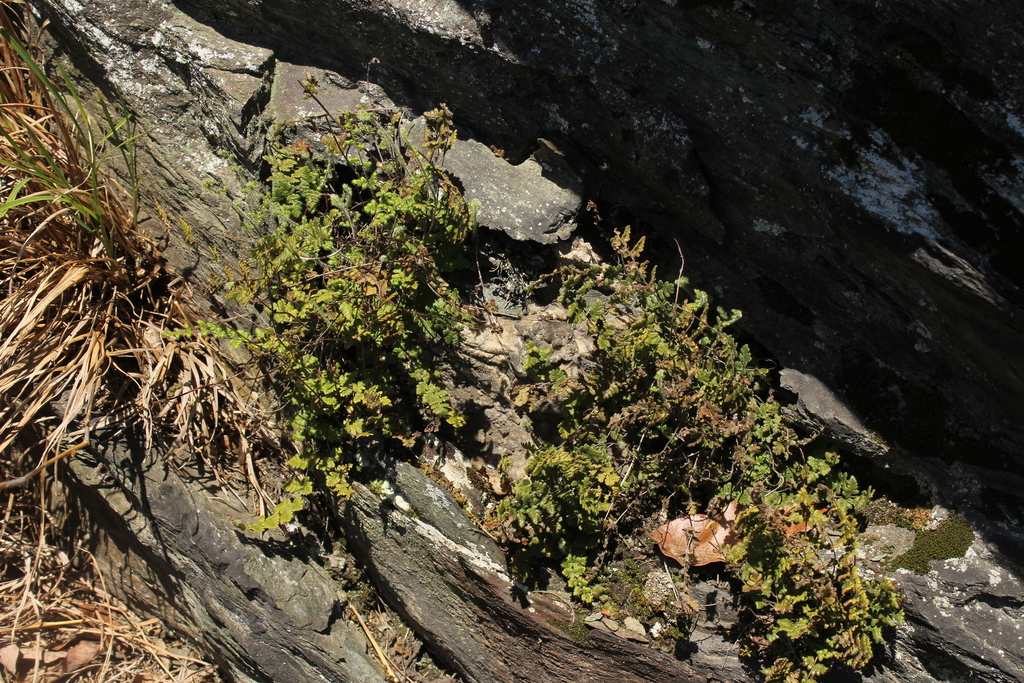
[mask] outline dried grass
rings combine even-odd
[[[91,557],[68,539],[47,532],[51,522],[41,507],[27,504],[30,498],[42,505],[43,481],[37,481],[32,495],[8,496],[0,534],[0,681],[54,683],[58,681],[196,683],[213,683],[218,680],[215,668],[191,653],[186,643],[178,642],[156,619],[142,620],[122,605],[103,588],[103,580]],[[49,544],[47,539],[55,537],[68,549]]]
[[[109,353],[121,346],[137,346],[134,331],[139,314],[131,304],[130,295],[151,286],[155,274],[140,267],[147,258],[143,245],[134,235],[134,219],[117,198],[115,186],[97,165],[104,156],[102,142],[93,138],[91,122],[84,113],[74,111],[14,37],[19,32],[6,5],[1,14],[3,41],[0,47],[0,196],[8,197],[0,207],[0,277],[6,291],[0,315],[0,454],[9,450],[28,431],[41,446],[36,455],[41,461],[61,447],[71,425],[81,420],[86,441],[104,377],[111,368]],[[46,415],[57,398],[62,405],[58,415]]]
[[[353,606],[351,613],[371,644],[373,652],[381,661],[389,680],[401,683],[460,683],[464,680],[454,672],[441,670],[425,650],[423,641],[402,621],[401,617],[379,601],[372,610],[368,611],[361,617]]]
[[[160,623],[137,619],[104,590],[97,568],[78,548],[73,529],[59,528],[48,516],[46,468],[90,444],[95,429],[122,420],[140,420],[150,443],[208,458],[216,471],[236,467],[254,488],[253,511],[263,515],[268,498],[259,489],[253,451],[279,449],[244,384],[203,340],[176,340],[165,332],[191,322],[191,313],[181,302],[183,284],[164,272],[160,259],[138,233],[134,198],[128,208],[118,198],[126,194],[103,169],[110,156],[118,155],[131,167],[131,125],[102,104],[104,126],[91,119],[73,91],[60,90],[40,71],[36,49],[20,47],[26,36],[11,3],[0,3],[0,388],[0,491],[6,490],[0,537],[0,681],[213,681],[212,667],[177,650]]]
[[[118,199],[121,189],[103,169],[104,162],[117,153],[130,163],[131,125],[103,105],[103,126],[90,119],[76,95],[65,95],[45,76],[30,53],[13,39],[19,30],[9,4],[0,4],[0,229],[0,457],[23,454],[13,465],[33,471],[73,444],[89,442],[93,429],[122,419],[140,420],[150,445],[157,443],[173,452],[179,444],[192,455],[222,463],[225,453],[235,457],[250,485],[257,481],[252,451],[280,451],[266,415],[255,409],[253,395],[206,338],[176,338],[167,332],[192,324],[193,314],[182,302],[184,283],[166,273],[159,257],[138,232],[135,214]],[[268,497],[257,491],[254,510],[262,515]]]

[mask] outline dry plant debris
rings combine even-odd
[[[183,302],[183,284],[165,272],[160,258],[138,232],[134,187],[126,191],[105,172],[107,162],[116,155],[130,171],[133,163],[131,124],[101,101],[102,121],[90,116],[67,79],[60,88],[39,67],[38,51],[21,22],[16,2],[0,2],[0,487],[3,518],[0,527],[0,681],[188,681],[197,683],[217,680],[214,668],[184,649],[160,623],[135,616],[104,589],[103,580],[88,554],[77,545],[79,531],[54,509],[48,472],[64,458],[90,447],[96,429],[126,420],[142,422],[148,439],[172,452],[177,446],[210,459],[216,473],[228,468],[244,470],[243,481],[257,483],[255,458],[261,446],[275,441],[252,406],[252,397],[211,347],[200,341],[175,341],[164,333],[193,319]],[[265,513],[265,495],[256,493],[253,513]]]
[[[729,549],[734,547],[742,540],[735,523],[740,509],[737,501],[731,501],[720,514],[710,517],[704,514],[693,514],[673,520],[655,530],[651,535],[656,544],[664,555],[675,560],[685,567],[696,567],[718,562],[729,562]],[[807,531],[807,522],[783,524],[783,530],[786,537]],[[790,508],[783,508],[782,513],[792,512]]]
[[[149,683],[213,683],[218,680],[213,666],[201,660],[155,619],[142,620],[105,591],[102,578],[89,555],[61,534],[54,534],[53,519],[39,507],[47,497],[47,481],[37,479],[30,488],[6,494],[4,517],[0,523],[0,679],[3,683],[75,681]],[[8,464],[2,463],[0,475],[5,474]]]
[[[693,514],[673,520],[654,531],[652,536],[663,554],[675,560],[685,567],[701,566],[716,562],[727,562],[726,550],[739,542],[739,536],[735,526],[737,511],[737,501],[732,501],[721,514],[711,518],[704,514]]]
[[[360,612],[353,606],[351,610],[352,621],[362,630],[369,643],[368,649],[379,661],[387,679],[394,683],[461,683],[462,679],[452,672],[440,669],[424,650],[424,644],[396,613],[379,601],[373,609]]]
[[[125,419],[142,420],[148,439],[187,445],[190,451],[214,459],[224,453],[223,443],[236,444],[231,453],[249,469],[247,480],[255,481],[251,452],[265,442],[274,441],[243,382],[220,360],[217,350],[202,340],[174,340],[167,333],[194,320],[193,312],[183,303],[185,284],[165,272],[161,258],[139,234],[135,211],[118,198],[126,193],[103,169],[115,155],[130,167],[133,157],[130,118],[118,118],[105,103],[103,121],[91,118],[73,90],[69,96],[46,77],[29,50],[15,41],[20,31],[10,4],[0,4],[0,67],[0,276],[0,454],[18,448],[30,451],[37,467],[73,444],[87,443],[94,429]],[[256,512],[262,513],[265,502],[260,495]]]

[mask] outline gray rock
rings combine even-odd
[[[861,537],[861,546],[858,552],[858,556],[873,562],[881,562],[898,556],[909,550],[914,544],[917,535],[914,531],[891,524],[867,526]]]
[[[734,594],[727,583],[715,581],[699,581],[691,587],[691,595],[699,607],[698,625],[703,630],[713,632],[724,632],[735,626],[739,620],[739,603],[738,596]]]
[[[531,157],[517,166],[497,156],[488,146],[474,140],[462,140],[445,156],[444,165],[463,186],[466,198],[479,204],[477,216],[479,224],[503,232],[517,240],[550,244],[567,238],[576,226],[576,216],[582,204],[583,185],[580,178],[567,169]]]
[[[984,543],[977,541],[966,557],[933,563],[933,571],[923,577],[902,570],[898,577],[907,596],[905,606],[908,621],[899,630],[893,648],[896,653],[887,672],[872,676],[867,680],[916,681],[949,681],[978,679],[1000,683],[1016,683],[1024,679],[1024,585],[1019,576],[994,562]]]
[[[478,530],[465,514],[459,504],[450,493],[433,482],[418,469],[407,463],[402,462],[396,465],[394,488],[410,505],[412,514],[439,531],[444,537],[463,547],[471,549],[482,557],[498,571],[504,571],[505,559],[504,555],[491,539]]]
[[[381,102],[365,83],[356,83],[333,72],[277,60],[272,74],[269,100],[261,112],[267,122],[282,122],[295,121],[310,117],[334,116],[343,111],[352,111],[359,107],[388,106],[390,102]],[[307,97],[302,81],[311,77],[318,83],[316,99]]]
[[[640,621],[633,617],[626,617],[622,624],[625,629],[634,633],[642,637],[646,637],[646,630]]]
[[[741,2],[602,2],[406,0],[198,0],[174,4],[149,0],[31,0],[36,12],[53,19],[60,47],[98,86],[120,89],[148,135],[139,145],[147,205],[194,225],[197,243],[154,224],[172,266],[201,286],[224,267],[207,257],[212,247],[229,260],[246,247],[228,200],[201,188],[207,179],[237,195],[239,185],[220,150],[255,168],[262,149],[269,101],[285,102],[277,64],[302,65],[343,86],[372,79],[396,104],[420,111],[444,100],[483,144],[505,148],[512,159],[527,159],[542,138],[552,142],[587,183],[586,195],[627,206],[684,248],[688,273],[701,272],[717,303],[745,310],[744,327],[784,365],[818,381],[804,402],[830,423],[836,439],[857,445],[865,424],[893,446],[885,465],[904,468],[967,515],[997,551],[1023,565],[1024,471],[1024,208],[1024,126],[1019,103],[1024,100],[1024,4],[956,0]],[[925,628],[929,590],[952,591],[966,571],[932,585],[906,581],[922,597],[908,602],[913,628],[901,631],[890,673],[909,661],[902,680],[943,680],[971,673],[1021,681],[1020,663],[1005,653],[1021,651],[1013,632],[974,620]],[[971,587],[978,600],[962,603],[1015,611],[1011,599]],[[534,161],[558,173],[563,156],[542,153]],[[548,215],[505,227],[521,230],[556,219]],[[833,405],[829,396],[846,396],[850,415]]]
[[[790,368],[784,368],[780,374],[780,386],[798,396],[797,415],[807,426],[810,432],[820,431],[827,438],[858,454],[869,456],[879,456],[887,453],[889,448],[879,435],[866,428],[859,417],[852,411],[845,401],[824,383],[815,377]]]
[[[201,229],[201,241],[228,253],[234,220],[227,204],[198,190],[206,177],[234,189],[221,149],[254,163],[278,62],[297,65],[344,85],[374,80],[399,105],[421,110],[444,100],[472,130],[479,146],[472,156],[489,165],[487,145],[504,148],[512,159],[525,159],[548,139],[589,185],[588,195],[629,206],[685,247],[687,268],[703,271],[719,303],[745,310],[744,324],[781,362],[844,394],[863,420],[890,441],[994,470],[1024,467],[1024,362],[1012,350],[1024,347],[1022,177],[1015,160],[1024,156],[1024,129],[1014,105],[1024,98],[1012,68],[1023,50],[1021,6],[979,8],[967,0],[952,0],[940,9],[926,0],[907,0],[896,7],[868,2],[800,1],[791,13],[753,2],[475,2],[386,0],[364,2],[200,0],[178,6],[139,0],[32,0],[39,11],[53,18],[63,45],[97,78],[122,90],[155,144],[143,145],[147,176],[161,189],[146,198]],[[508,222],[516,195],[481,211],[485,221],[522,237],[539,227],[540,239],[553,239],[569,196],[550,205],[539,193],[531,210]],[[202,283],[210,268],[202,252],[171,237],[170,259]],[[536,181],[539,167],[523,162],[517,174]]]
[[[406,513],[359,485],[344,510],[343,521],[348,546],[362,562],[384,596],[431,647],[432,653],[456,670],[465,680],[476,683],[573,683],[580,680],[611,683],[689,681],[702,683],[716,677],[715,671],[701,662],[682,662],[665,653],[647,649],[611,633],[595,630],[581,643],[558,628],[578,618],[558,602],[539,594],[524,594],[482,545],[488,540],[472,531],[476,538],[465,534],[470,522],[447,494],[413,467],[398,471],[397,482],[416,514]],[[588,627],[603,628],[610,620],[601,616],[601,620],[587,622]]]
[[[467,427],[480,448],[466,454],[496,464],[502,457],[509,460],[508,474],[516,482],[525,476],[525,466],[533,439],[529,431],[523,426],[510,394],[511,379],[524,376],[523,368],[529,341],[545,348],[552,347],[549,362],[561,363],[586,357],[596,347],[582,325],[568,323],[565,319],[565,308],[556,303],[546,307],[530,306],[525,317],[519,318],[496,317],[492,325],[463,330],[463,343],[459,351],[459,373],[450,394],[467,417]],[[579,369],[567,367],[569,373]]]
[[[158,615],[173,630],[200,646],[232,679],[241,683],[266,683],[274,681],[382,682],[384,677],[366,657],[366,641],[341,617],[348,599],[326,572],[282,539],[256,539],[240,531],[233,521],[251,521],[251,516],[226,504],[214,488],[205,488],[194,476],[187,482],[155,452],[145,453],[129,437],[110,446],[97,463],[75,458],[70,463],[73,487],[88,529],[90,549],[100,564],[105,587],[139,612]]]

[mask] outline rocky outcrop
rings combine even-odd
[[[900,577],[907,597],[907,637],[914,642],[917,655],[912,661],[905,659],[897,665],[899,672],[893,678],[898,681],[967,679],[973,677],[996,683],[1019,682],[1024,674],[1024,649],[1018,644],[1024,641],[1024,584],[1018,576],[999,566],[984,543],[976,543],[965,557],[936,563],[933,571],[924,576],[905,574]]]
[[[1024,472],[1024,367],[1017,349],[1024,348],[1022,301],[1022,158],[1021,87],[1013,72],[1024,51],[1018,5],[981,8],[966,0],[942,4],[911,0],[879,7],[867,0],[792,4],[705,1],[527,2],[376,0],[365,2],[165,2],[136,0],[112,3],[35,0],[39,11],[54,19],[63,46],[94,80],[123,92],[148,134],[147,173],[161,189],[148,198],[201,231],[198,247],[176,243],[171,260],[202,283],[209,267],[204,244],[230,254],[234,220],[228,204],[201,187],[207,178],[231,189],[236,185],[222,151],[255,165],[267,116],[291,116],[314,106],[295,97],[297,74],[309,71],[337,87],[343,101],[377,101],[380,83],[395,103],[420,111],[445,100],[473,138],[518,163],[542,149],[530,164],[583,177],[587,196],[631,207],[638,218],[683,245],[688,273],[699,272],[720,303],[745,310],[744,326],[784,365],[816,378],[848,399],[870,429],[931,461],[917,469],[944,472],[952,462],[980,472]],[[561,236],[550,215],[526,222]],[[1024,505],[1014,499],[1009,514],[1019,519]],[[579,193],[569,175],[560,187]],[[942,475],[931,484],[948,489]]]
[[[785,382],[808,421],[891,471],[907,472],[974,522],[985,542],[985,571],[957,574],[947,560],[941,582],[959,577],[972,611],[1019,616],[1020,605],[982,582],[1024,563],[1019,527],[1024,517],[1024,299],[1023,132],[1019,65],[1024,59],[1024,7],[1012,3],[840,0],[746,2],[742,0],[575,0],[571,2],[463,0],[181,0],[31,0],[36,11],[54,22],[57,49],[109,96],[121,92],[146,134],[139,147],[146,206],[169,221],[149,220],[153,238],[166,242],[170,265],[201,287],[217,275],[209,249],[230,260],[246,243],[229,199],[205,187],[207,183],[238,196],[235,162],[255,173],[271,121],[318,112],[296,84],[308,72],[325,85],[320,97],[328,109],[388,105],[420,111],[447,101],[470,142],[460,183],[482,197],[481,221],[516,238],[560,239],[566,237],[582,197],[628,207],[639,221],[682,246],[687,270],[724,305],[745,310],[744,329],[792,372]],[[911,616],[882,679],[942,680],[972,671],[1001,680],[1022,680],[1013,631],[998,657],[992,636],[960,638],[965,627],[929,612],[938,591],[955,595],[954,585],[907,577]],[[534,182],[542,203],[511,194],[494,199],[493,185]],[[192,227],[187,240],[178,219]]]
[[[280,538],[259,539],[242,532],[234,522],[248,521],[250,514],[227,503],[224,490],[192,473],[184,479],[164,457],[142,447],[140,435],[96,435],[109,445],[93,459],[80,458],[72,462],[72,487],[82,515],[85,541],[99,562],[105,588],[118,596],[139,613],[153,614],[213,657],[223,672],[239,683],[267,683],[279,681],[330,681],[334,683],[383,683],[385,678],[366,656],[367,645],[360,632],[344,617],[348,598],[324,569],[313,563],[303,549]]]
[[[534,155],[517,165],[510,164],[481,142],[469,140],[456,145],[444,158],[444,166],[459,182],[467,199],[478,204],[477,218],[480,224],[505,233],[516,240],[550,244],[566,239],[572,233],[582,201],[583,186],[580,179],[560,156],[543,144]]]
[[[432,647],[434,652],[471,683],[513,683],[597,681],[615,682],[720,680],[714,666],[705,661],[683,663],[667,653],[647,649],[613,635],[596,632],[584,638],[564,632],[579,618],[568,606],[541,594],[526,594],[516,586],[507,573],[502,551],[470,522],[452,496],[410,465],[401,463],[394,474],[394,491],[387,501],[360,486],[346,507],[344,526],[350,549],[362,560],[387,599]]]

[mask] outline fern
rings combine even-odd
[[[573,371],[551,362],[551,349],[528,346],[524,367],[530,378],[517,389],[514,401],[528,421],[538,405],[559,405],[558,443],[539,441],[526,469],[528,476],[498,508],[497,516],[517,532],[523,544],[512,560],[524,578],[537,557],[560,561],[563,575],[576,596],[587,603],[603,593],[592,579],[601,569],[594,563],[599,551],[613,543],[617,524],[631,512],[637,520],[649,515],[667,499],[676,498],[683,509],[703,508],[712,498],[737,501],[745,510],[736,524],[745,542],[733,550],[736,572],[758,618],[745,634],[745,652],[766,659],[765,676],[772,681],[813,681],[838,662],[859,669],[870,659],[872,645],[882,641],[882,630],[900,619],[899,596],[888,581],[865,580],[857,573],[854,511],[866,505],[871,493],[859,491],[853,478],[832,471],[838,459],[833,453],[809,454],[767,389],[766,371],[753,365],[750,351],[730,337],[727,328],[740,318],[738,311],[711,313],[707,294],[692,289],[688,300],[678,301],[687,282],[663,282],[640,258],[644,241],[631,242],[628,228],[611,240],[620,262],[609,267],[566,268],[556,273],[569,321],[585,328],[596,348],[583,365]],[[796,525],[808,530],[799,534],[785,533]]]
[[[272,224],[227,286],[228,296],[256,307],[270,323],[239,330],[222,323],[201,328],[245,348],[275,377],[298,452],[290,464],[304,474],[287,486],[296,495],[251,528],[259,531],[289,520],[302,506],[297,502],[313,491],[309,476],[341,499],[351,493],[350,477],[359,451],[371,451],[389,440],[400,448],[412,445],[418,433],[440,422],[459,428],[465,421],[450,399],[434,367],[436,354],[459,342],[459,329],[471,318],[441,274],[463,264],[462,244],[473,228],[473,213],[438,163],[455,138],[447,108],[427,113],[428,124],[422,145],[410,144],[403,135],[400,116],[367,111],[345,112],[325,130],[318,150],[303,140],[287,146],[279,139],[265,158],[270,170],[267,190],[255,190],[256,207],[242,216],[254,231]],[[315,83],[305,84],[315,94]]]

